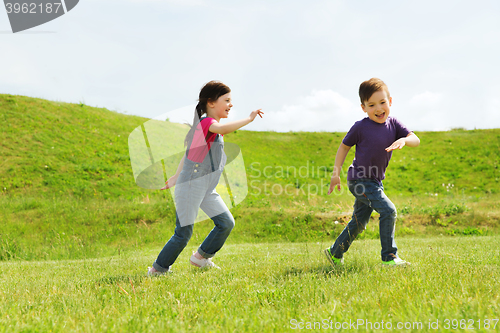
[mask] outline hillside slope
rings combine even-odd
[[[0,136],[0,154],[3,158],[0,164],[0,184],[3,191],[10,194],[20,193],[31,196],[43,195],[44,192],[59,192],[80,197],[101,192],[109,198],[138,190],[133,184],[128,153],[127,140],[129,133],[147,119],[133,116],[128,116],[100,108],[44,100],[20,96],[0,95],[0,116],[3,124]]]
[[[30,260],[84,258],[114,255],[144,247],[160,248],[172,233],[175,225],[175,208],[168,191],[145,190],[135,184],[129,157],[128,140],[130,133],[149,119],[120,114],[106,109],[19,96],[0,95],[0,118],[2,122],[0,139],[0,260],[23,259]],[[333,240],[349,219],[352,211],[352,197],[344,185],[342,192],[327,196],[335,153],[345,133],[296,133],[254,132],[240,130],[225,136],[225,141],[239,144],[245,162],[248,184],[248,196],[232,211],[238,223],[228,242],[252,242]],[[398,235],[458,234],[479,235],[497,231],[500,224],[499,181],[500,129],[489,130],[434,132],[417,132],[422,142],[419,148],[407,148],[394,152],[384,183],[387,192],[398,208]],[[193,242],[200,242],[214,225],[210,223],[198,223],[193,234]],[[378,238],[377,223],[370,223],[360,238]],[[352,148],[344,166],[344,173],[355,153]]]
[[[145,192],[135,185],[129,160],[127,139],[132,130],[149,119],[116,113],[106,109],[90,107],[85,105],[49,101],[33,98],[0,94],[0,116],[3,122],[0,134],[0,182],[2,193],[35,196],[48,192],[59,192],[80,197],[101,193],[107,198],[138,195]],[[394,152],[387,174],[386,190],[415,194],[445,193],[451,189],[474,193],[499,193],[498,181],[500,177],[500,129],[467,131],[459,130],[444,132],[418,132],[421,142],[420,147],[414,149],[408,148]],[[330,175],[336,150],[345,133],[309,132],[296,132],[284,133],[240,131],[225,136],[225,141],[237,143],[241,147],[250,180],[267,181],[274,183],[300,185],[306,183],[314,183],[324,187]],[[343,167],[347,168],[353,156],[352,150]]]

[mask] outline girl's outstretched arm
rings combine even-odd
[[[171,177],[167,180],[166,185],[159,190],[164,190],[172,187],[175,186],[177,179],[181,172],[183,168],[184,163],[185,155],[184,155],[180,162],[177,170],[175,175]]]
[[[258,114],[262,119],[262,114],[265,114],[259,108],[258,110],[251,112],[250,116],[246,118],[234,121],[232,121],[222,124],[216,122],[211,125],[209,129],[210,132],[224,135],[232,132],[252,122]]]

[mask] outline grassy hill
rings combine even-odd
[[[133,182],[128,155],[127,138],[131,130],[146,120],[140,117],[126,116],[103,109],[89,107],[82,104],[78,105],[19,96],[0,95],[0,113],[3,123],[0,139],[0,153],[3,158],[0,167],[0,182],[4,193],[12,195],[19,194],[33,196],[44,195],[49,192],[80,197],[102,193],[106,197],[116,197],[137,189],[126,185]]]
[[[161,246],[173,230],[174,206],[168,192],[145,190],[135,185],[128,153],[128,135],[148,119],[120,114],[106,109],[19,96],[0,95],[0,117],[2,124],[0,135],[0,203],[3,207],[0,213],[0,259],[76,258],[114,253],[140,246]],[[345,133],[297,133],[253,132],[240,130],[225,136],[225,142],[234,142],[241,147],[248,175],[249,195],[243,203],[233,210],[238,225],[229,241],[298,241],[333,239],[351,215],[352,197],[345,189],[331,196],[326,196],[335,153]],[[484,234],[497,230],[500,219],[499,193],[500,129],[488,130],[433,132],[417,132],[422,142],[419,148],[406,148],[393,154],[384,184],[387,192],[399,209],[398,233],[402,235],[429,232],[451,234]],[[200,241],[211,227],[211,223],[198,223],[193,240]],[[371,223],[362,237],[377,237],[376,223]],[[344,167],[348,167],[353,155],[351,150]]]
[[[3,158],[0,165],[0,183],[3,193],[14,195],[19,194],[36,196],[55,190],[79,197],[101,193],[105,198],[128,197],[142,193],[133,183],[128,151],[127,139],[131,131],[149,119],[125,115],[105,109],[20,96],[0,95],[0,113],[3,123],[0,139],[0,153]],[[455,188],[468,193],[484,194],[499,193],[497,183],[500,177],[500,129],[467,131],[457,130],[446,132],[418,132],[422,145],[416,149],[405,149],[395,152],[387,174],[386,187],[405,194],[439,193],[444,195],[447,190],[442,184],[453,184]],[[266,179],[275,182],[313,182],[320,179],[329,180],[335,153],[345,133],[310,132],[296,132],[284,133],[240,131],[225,136],[226,141],[237,143],[241,147],[249,173],[253,178]],[[344,167],[353,159],[351,151]],[[296,177],[290,170],[296,169]],[[281,173],[288,168],[289,174]]]

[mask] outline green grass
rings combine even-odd
[[[0,138],[0,207],[0,260],[43,260],[97,258],[135,249],[153,243],[158,247],[173,233],[174,205],[169,193],[142,189],[135,184],[128,154],[128,134],[149,119],[121,114],[101,108],[9,95],[0,95],[0,119],[4,120]],[[332,241],[350,218],[353,200],[345,185],[341,193],[326,195],[336,149],[345,133],[285,133],[238,131],[225,136],[226,142],[234,142],[241,147],[246,166],[249,191],[247,198],[233,211],[238,226],[230,238],[240,243],[324,241]],[[398,237],[437,235],[488,235],[498,233],[500,222],[500,195],[498,191],[500,130],[489,130],[434,132],[417,132],[422,142],[419,148],[406,148],[394,153],[384,184],[387,193],[399,209],[397,228]],[[378,238],[376,215],[361,238]],[[201,223],[194,237],[202,237],[211,226]],[[351,150],[344,166],[344,173],[353,157]]]
[[[174,232],[174,205],[167,200],[165,192],[131,201],[124,198],[109,200],[96,197],[88,199],[58,198],[0,197],[0,218],[3,222],[0,226],[0,260],[49,260],[94,258],[113,255],[152,245],[160,247]],[[350,219],[352,200],[349,196],[343,201],[326,198],[327,203],[323,202],[313,205],[291,200],[289,204],[284,199],[277,197],[252,198],[250,195],[246,202],[231,211],[237,222],[230,239],[237,243],[327,241],[333,241]],[[475,210],[481,210],[483,202],[460,204],[451,204],[441,198],[409,199],[396,196],[394,200],[400,211],[396,231],[397,237],[412,236],[426,237],[430,234],[455,236],[460,235],[490,235],[498,233],[498,221],[481,213],[477,214]],[[359,238],[378,239],[378,214],[373,213],[371,221]],[[209,221],[196,223],[193,237],[195,241],[201,240],[214,225]],[[499,203],[491,203],[491,208]]]
[[[0,94],[0,117],[4,125],[0,136],[0,153],[3,159],[0,163],[0,188],[3,195],[44,197],[67,196],[85,198],[99,195],[104,199],[123,197],[132,199],[149,192],[135,186],[129,161],[128,142],[129,133],[149,119],[121,114],[107,110],[84,105],[49,101],[33,98]],[[500,129],[467,131],[457,130],[446,132],[417,132],[422,144],[417,148],[408,148],[394,152],[385,183],[386,191],[392,195],[396,194],[424,196],[481,196],[499,193],[497,183],[500,178]],[[249,179],[264,193],[272,193],[272,184],[287,185],[298,188],[300,193],[306,189],[315,190],[311,195],[321,195],[326,193],[336,151],[345,133],[310,132],[295,132],[285,133],[238,131],[225,136],[225,141],[237,143],[242,150]],[[344,166],[344,173],[354,154],[351,150]],[[264,192],[264,180],[270,185]],[[309,198],[305,195],[297,195],[300,199]]]
[[[82,104],[71,104],[60,102],[52,102],[39,99],[20,96],[0,95],[0,118],[3,124],[0,136],[0,153],[3,158],[0,164],[0,177],[1,191],[6,195],[40,197],[70,196],[84,198],[100,193],[104,198],[118,197],[127,193],[130,197],[138,193],[138,189],[132,187],[125,189],[123,185],[133,183],[128,153],[127,138],[131,131],[146,119],[133,116],[125,116],[105,109],[89,107]]]
[[[373,323],[390,322],[395,328],[398,322],[406,323],[421,322],[424,328],[406,331],[428,331],[429,322],[439,321],[439,329],[435,332],[445,332],[446,319],[464,320],[469,326],[473,320],[477,332],[499,331],[500,323],[496,324],[496,330],[478,329],[478,320],[499,319],[500,300],[497,292],[500,288],[500,253],[497,245],[500,240],[498,236],[455,238],[437,236],[425,239],[408,237],[399,240],[398,244],[402,258],[413,263],[411,267],[399,269],[383,268],[380,263],[380,246],[377,240],[357,240],[346,255],[346,263],[343,267],[332,269],[320,251],[331,243],[319,243],[227,244],[214,261],[223,268],[219,270],[200,271],[188,265],[188,257],[195,244],[191,243],[173,267],[173,274],[151,278],[145,276],[146,268],[154,259],[160,249],[144,250],[97,259],[19,262],[0,262],[0,330],[7,332],[31,331],[120,332],[160,331],[165,332],[278,332],[293,331],[295,325],[326,321],[336,323],[362,320]],[[362,325],[357,329],[369,332],[378,331]]]
[[[380,266],[377,213],[347,254],[345,267],[331,269],[319,251],[331,244],[351,217],[353,200],[344,185],[342,192],[326,196],[335,153],[345,133],[286,133],[239,131],[225,136],[225,141],[237,143],[242,149],[249,187],[248,197],[232,211],[237,225],[216,260],[223,270],[198,271],[188,265],[188,256],[214,225],[208,221],[196,224],[191,242],[174,266],[174,273],[166,277],[148,278],[144,274],[174,229],[175,208],[169,193],[142,189],[135,184],[128,153],[128,134],[149,119],[120,114],[106,109],[26,97],[0,94],[0,155],[0,331],[11,332],[31,331],[124,332],[134,331],[217,332],[294,331],[294,327],[312,325],[326,319],[334,323],[362,320],[374,323],[421,322],[423,326],[409,331],[426,331],[430,322],[439,321],[439,331],[445,331],[446,319],[471,320],[479,333],[493,330],[477,329],[484,319],[498,319],[500,200],[498,188],[500,156],[500,129],[438,132],[417,132],[422,146],[394,152],[384,185],[388,195],[398,207],[396,238],[403,258],[414,264],[406,269],[386,270]],[[344,166],[344,174],[353,156],[351,150]]]

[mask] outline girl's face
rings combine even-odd
[[[390,113],[390,107],[392,104],[392,97],[387,96],[387,92],[384,90],[380,90],[373,93],[369,100],[364,102],[361,106],[363,110],[368,116],[374,122],[383,124],[387,119]]]
[[[207,115],[217,120],[218,121],[222,118],[227,118],[230,110],[232,106],[231,92],[221,96],[214,102],[207,102]]]

